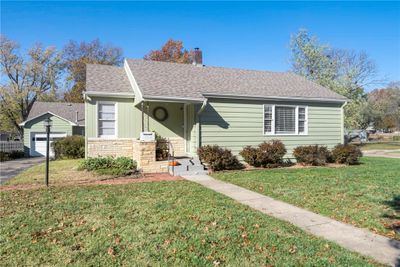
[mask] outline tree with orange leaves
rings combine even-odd
[[[158,50],[152,50],[146,55],[144,57],[145,60],[161,61],[166,62],[171,62],[189,64],[190,62],[190,54],[188,50],[184,49],[182,41],[175,40],[171,39],[170,39]]]

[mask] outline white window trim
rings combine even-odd
[[[262,104],[263,116],[263,135],[270,136],[285,136],[308,135],[308,106],[300,105],[292,105],[270,104],[264,104],[263,106]],[[295,125],[295,133],[291,133],[279,134],[275,133],[275,108],[276,106],[283,107],[294,107],[295,109],[295,118],[296,116]],[[272,108],[271,132],[265,132],[265,106],[271,106]],[[299,108],[305,108],[305,116],[304,131],[303,133],[299,133]]]
[[[96,101],[96,137],[99,138],[104,138],[108,139],[117,138],[118,136],[118,102],[110,101]],[[115,107],[115,135],[104,135],[100,136],[99,133],[99,104],[113,104]]]

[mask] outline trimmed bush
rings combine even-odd
[[[16,159],[24,157],[24,152],[22,151],[16,151],[6,152],[0,151],[0,162]]]
[[[330,153],[326,146],[312,145],[308,145],[310,146],[299,146],[294,149],[292,154],[295,157],[297,162],[304,165],[321,166],[325,165],[329,162],[330,158],[331,158]]]
[[[353,145],[345,144],[347,145],[338,144],[332,151],[332,157],[335,163],[351,165],[358,164],[359,162],[360,157],[362,157],[362,153],[360,149],[357,147]]]
[[[281,165],[284,163],[283,158],[286,153],[286,149],[284,145],[281,141],[277,140],[272,140],[272,141],[260,143],[257,148],[249,146],[244,147],[242,151],[239,153],[243,158],[244,161],[250,165],[256,167],[276,167]]]
[[[273,140],[269,142],[265,142],[261,143],[258,147],[257,154],[257,160],[262,167],[270,167],[274,165],[278,165],[283,163],[283,158],[287,151],[284,144],[281,141],[277,140]]]
[[[59,139],[55,140],[52,144],[53,148],[54,148],[55,156],[56,159],[69,159],[84,158],[85,156],[85,138],[82,136],[76,135],[72,135],[74,136],[69,136]]]
[[[213,171],[228,170],[232,170],[239,169],[243,168],[242,164],[239,161],[236,156],[234,156],[230,150],[222,148],[217,145],[209,146],[211,145],[206,145],[198,148],[197,153],[201,161],[205,162],[209,167]]]
[[[242,157],[244,161],[250,165],[255,167],[259,167],[260,165],[259,161],[257,159],[257,153],[258,149],[251,146],[245,146],[239,153]]]
[[[108,156],[109,157],[104,157],[90,158],[83,160],[78,168],[81,170],[93,171],[100,175],[108,175],[123,176],[131,174],[135,172],[137,168],[136,160],[134,162],[131,158],[125,157],[119,157],[115,158]]]

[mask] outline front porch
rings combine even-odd
[[[193,103],[159,102],[143,101],[135,105],[131,101],[129,110],[119,102],[116,109],[117,133],[115,138],[87,137],[87,157],[107,156],[120,157],[120,156],[131,157],[137,162],[139,168],[146,173],[157,173],[168,172],[168,160],[157,160],[156,150],[157,140],[140,140],[140,133],[147,132],[154,132],[160,137],[168,142],[169,150],[173,151],[173,156],[177,158],[183,158],[190,159],[196,156],[196,143],[193,137],[195,134],[196,121]],[[126,128],[133,127],[133,137],[122,137],[122,133],[127,132]]]

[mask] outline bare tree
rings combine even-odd
[[[57,88],[57,82],[62,71],[61,56],[54,47],[43,48],[43,45],[38,44],[28,50],[26,57],[19,55],[19,45],[15,42],[2,35],[0,37],[0,59],[1,71],[4,76],[1,80],[0,89],[0,110],[3,115],[3,119],[8,120],[1,123],[8,123],[14,126],[17,131],[22,135],[24,130],[19,125],[19,123],[26,120],[35,101],[43,97],[47,99],[52,95],[54,95]]]

